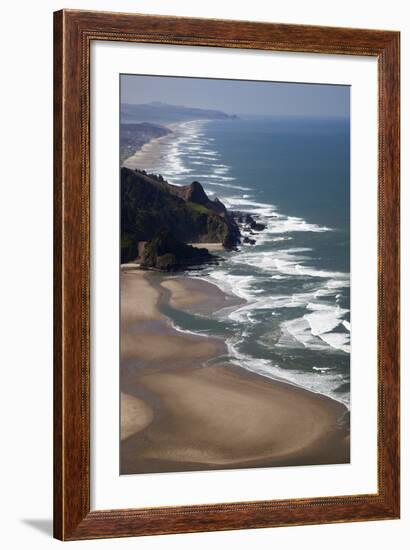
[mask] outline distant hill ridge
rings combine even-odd
[[[231,115],[219,110],[190,107],[169,104],[158,101],[142,104],[133,104],[121,103],[121,123],[124,124],[141,122],[145,122],[163,124],[179,122],[200,119],[223,120],[236,119],[238,115]]]

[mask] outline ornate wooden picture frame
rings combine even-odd
[[[64,10],[54,13],[54,354],[54,534],[57,539],[71,540],[158,534],[390,519],[398,518],[400,506],[399,447],[399,78],[399,33],[388,31],[168,17],[128,14]],[[90,139],[90,46],[95,40],[231,48],[375,57],[378,63],[378,153],[378,493],[280,500],[134,509],[90,510]]]

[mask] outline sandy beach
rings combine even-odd
[[[315,393],[252,373],[230,362],[223,339],[186,333],[174,329],[167,317],[160,312],[160,304],[166,302],[172,307],[193,313],[206,314],[221,308],[235,306],[238,302],[208,282],[187,277],[171,277],[161,274],[133,269],[121,269],[121,474],[257,467],[349,462],[349,430],[345,422],[347,409],[343,404]]]
[[[177,134],[180,126],[185,123],[177,122],[178,123],[163,124],[162,126],[171,130],[171,134],[159,137],[153,138],[144,144],[141,148],[136,150],[133,155],[132,155],[123,161],[122,166],[132,169],[136,169],[152,171],[154,167],[163,156],[164,145],[166,149],[166,144],[175,140],[175,134]]]
[[[214,252],[223,251],[225,250],[223,244],[218,242],[219,243],[186,243],[192,246],[198,248],[207,248],[209,252]]]
[[[201,279],[196,278],[178,277],[166,279],[161,282],[161,287],[170,291],[167,294],[163,295],[163,299],[168,301],[171,307],[184,311],[192,313],[196,313],[205,315],[222,309],[242,304],[244,301],[237,297],[229,295],[223,292],[217,287]]]

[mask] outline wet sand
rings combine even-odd
[[[348,427],[344,422],[347,410],[343,405],[331,399],[294,386],[257,375],[229,362],[225,343],[219,338],[196,335],[177,331],[159,309],[160,300],[167,300],[172,307],[203,313],[225,306],[219,289],[205,281],[183,277],[171,278],[160,274],[124,268],[121,273],[121,474],[255,467],[282,466],[349,462],[349,448]]]
[[[243,304],[245,301],[235,296],[229,295],[223,292],[217,287],[204,280],[198,278],[177,277],[173,278],[166,278],[161,283],[161,287],[169,290],[169,294],[165,298],[173,308],[188,312],[201,314],[205,315],[225,308]]]

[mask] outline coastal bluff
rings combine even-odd
[[[193,252],[193,247],[185,243],[219,243],[226,249],[234,249],[240,242],[241,235],[238,225],[233,216],[218,199],[210,200],[200,183],[196,181],[186,186],[175,186],[164,180],[162,176],[121,167],[121,262],[125,263],[139,260],[143,266],[155,269],[166,270],[181,269],[185,265],[207,262],[215,258],[204,249],[202,253]],[[164,262],[158,256],[167,256],[168,260]],[[174,263],[172,257],[177,258]],[[156,253],[160,249],[161,254]]]

